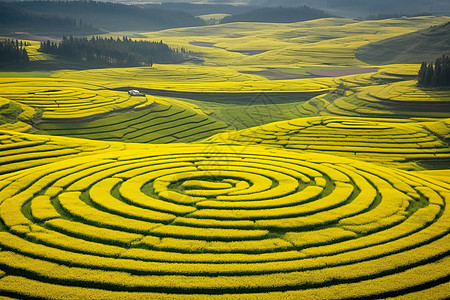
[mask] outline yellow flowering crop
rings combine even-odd
[[[148,145],[133,144],[107,152],[94,141],[86,149],[98,149],[88,154],[83,151],[77,158],[22,170],[0,177],[0,216],[2,226],[0,232],[0,266],[6,266],[4,274],[0,274],[0,289],[24,295],[58,298],[53,291],[63,290],[60,283],[70,282],[70,291],[81,297],[126,297],[139,290],[142,295],[152,295],[182,297],[186,291],[201,298],[211,292],[227,294],[238,292],[249,297],[259,291],[284,289],[288,298],[312,291],[322,296],[341,289],[342,284],[366,287],[363,294],[373,296],[405,289],[415,290],[422,285],[443,280],[447,271],[424,272],[418,280],[399,280],[391,285],[373,288],[372,283],[392,278],[401,278],[402,273],[430,269],[435,264],[440,265],[448,251],[449,213],[444,204],[450,199],[450,185],[427,177],[335,156],[270,149],[259,146],[228,146],[200,144]],[[21,294],[16,284],[9,284],[12,277],[43,289],[34,292],[26,287]],[[189,195],[193,191],[215,191],[201,197]],[[58,143],[64,143],[65,139],[52,138]],[[41,141],[33,147],[43,147]],[[19,275],[9,270],[21,271]]]

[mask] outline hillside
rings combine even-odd
[[[74,18],[101,28],[108,31],[141,30],[149,31],[169,28],[191,26],[196,26],[204,24],[202,20],[182,11],[165,10],[158,8],[141,8],[137,6],[103,2],[91,1],[23,1],[13,3],[16,7],[34,12],[60,16]]]
[[[17,31],[24,31],[32,33],[46,32],[49,34],[62,34],[66,33],[77,34],[88,34],[101,33],[101,30],[87,23],[83,22],[78,19],[67,17],[62,17],[58,15],[54,15],[27,10],[13,3],[0,2],[0,33],[7,34]]]
[[[434,61],[437,57],[450,53],[450,22],[437,26],[433,26],[426,29],[372,43],[363,46],[356,51],[356,57],[362,61],[371,64],[411,63],[420,63],[423,61]]]
[[[231,16],[226,17],[222,19],[221,23],[241,22],[256,22],[287,23],[304,21],[322,18],[330,17],[332,16],[323,11],[315,9],[305,6],[293,8],[282,7],[272,8],[260,8],[246,13],[234,14]]]
[[[396,0],[398,1],[384,0],[373,1],[371,0],[282,0],[278,1],[262,0],[249,0],[248,3],[252,5],[269,6],[285,6],[296,7],[302,5],[308,5],[315,8],[324,9],[334,14],[349,17],[363,17],[368,15],[392,13],[409,14],[426,11],[428,12],[432,12],[438,15],[447,14],[450,12],[450,2],[446,0],[429,0],[425,1],[421,0]]]

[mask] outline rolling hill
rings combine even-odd
[[[331,17],[331,15],[323,11],[305,6],[293,8],[280,7],[274,8],[261,8],[253,10],[249,12],[239,14],[235,14],[228,16],[221,20],[221,23],[242,22],[260,22],[287,23],[304,21],[317,19],[322,18]]]
[[[409,63],[414,63],[418,64],[424,61],[433,61],[438,57],[450,53],[450,22],[437,26],[433,26],[426,29],[368,44],[361,47],[356,51],[356,57],[362,61],[371,64]]]

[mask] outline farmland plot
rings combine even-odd
[[[204,141],[224,144],[229,143],[251,145],[258,144],[277,148],[328,153],[349,157],[405,169],[420,169],[417,164],[421,161],[448,161],[450,157],[450,150],[447,143],[450,131],[450,119],[432,122],[416,122],[404,119],[384,119],[352,117],[313,117],[309,118],[301,118],[268,124],[239,131],[232,131],[212,136]]]
[[[145,297],[201,298],[214,296],[220,299],[235,295],[243,298],[298,297],[339,298],[419,295],[424,291],[446,296],[449,214],[446,204],[450,196],[450,186],[444,182],[406,172],[333,156],[268,149],[260,146],[227,146],[194,144],[152,145],[129,144],[126,148],[104,152],[100,149],[74,158],[0,175],[0,237],[0,292],[13,297],[40,297],[56,299],[65,297],[110,299]],[[55,144],[63,145],[72,139],[53,138]],[[16,134],[16,139],[34,136]],[[103,142],[92,142],[92,147],[98,147]]]
[[[67,80],[44,79],[8,78],[9,82],[4,82],[0,85],[3,107],[16,105],[18,113],[17,121],[31,123],[35,129],[49,134],[100,140],[153,143],[188,142],[205,138],[221,131],[228,126],[224,123],[209,117],[199,108],[195,105],[168,98],[145,96],[141,97],[131,96],[126,92],[109,90],[98,84],[86,84],[81,81]]]

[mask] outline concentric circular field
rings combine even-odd
[[[416,162],[427,161],[439,163],[439,161],[445,162],[450,156],[450,150],[446,141],[450,131],[450,118],[437,122],[408,122],[403,119],[377,119],[349,117],[311,117],[271,123],[238,131],[221,133],[208,138],[204,142],[221,143],[234,143],[252,145],[259,144],[295,150],[304,150],[321,152],[360,159],[366,161],[379,163],[409,170],[417,168]]]
[[[357,92],[335,99],[331,104],[326,106],[324,113],[328,114],[346,116],[372,117],[381,117],[388,118],[397,117],[411,118],[415,117],[420,118],[448,118],[449,114],[449,103],[450,99],[448,91],[442,90],[424,91],[415,86],[416,81],[407,80],[383,85],[373,85],[357,88]]]
[[[340,299],[364,297],[419,296],[424,290],[438,296],[448,296],[450,228],[450,211],[445,207],[450,195],[450,185],[404,172],[327,155],[299,153],[254,147],[189,145],[181,144],[132,149],[71,159],[0,176],[0,294],[12,297],[74,298],[95,299],[154,298],[223,297],[259,298],[288,297],[297,298]]]
[[[41,111],[43,120],[52,121],[78,121],[91,118],[97,118],[106,114],[127,109],[141,109],[149,106],[153,104],[155,99],[148,97],[131,97],[128,93],[115,91],[106,89],[99,84],[90,84],[83,80],[78,81],[70,80],[63,80],[51,78],[9,78],[7,81],[0,84],[0,95],[5,98]]]

